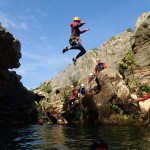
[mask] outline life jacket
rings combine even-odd
[[[78,91],[79,90],[75,89],[71,91],[73,92],[72,93],[71,98],[78,98]]]
[[[80,94],[83,95],[86,93],[86,89],[84,88],[80,88]]]
[[[89,77],[88,80],[88,84],[92,83],[91,82],[94,78],[95,77]]]
[[[79,35],[87,30],[80,31],[80,29],[78,29],[82,26],[84,26],[82,25],[86,23],[81,23],[79,24],[75,22],[70,24],[71,28],[71,35],[74,36],[81,36]]]
[[[82,30],[78,29],[86,23],[82,23],[78,24],[75,22],[70,24],[71,27],[71,31],[70,42],[79,41],[80,43],[80,34],[84,33],[85,32],[87,31],[85,30],[80,31]]]
[[[98,75],[98,73],[104,69],[106,69],[106,64],[104,63],[100,63],[96,65],[95,70],[95,74]]]
[[[96,65],[96,68],[98,72],[102,71],[104,68],[105,70],[104,63],[100,63]]]

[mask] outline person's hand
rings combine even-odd
[[[81,23],[85,24],[84,20],[83,22],[82,20]]]
[[[86,31],[90,30],[91,29],[87,28]]]

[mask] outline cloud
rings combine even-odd
[[[27,75],[36,74],[34,75],[39,74],[39,75],[41,74],[47,70],[50,70],[54,73],[52,74],[56,74],[67,65],[70,63],[70,58],[64,57],[60,56],[62,55],[56,55],[58,56],[54,55],[46,56],[31,54],[32,53],[23,52],[23,58],[24,60],[22,64],[21,62],[21,67],[17,69],[14,69],[17,73],[23,76]]]
[[[3,27],[4,25],[6,28],[10,28],[21,29],[27,31],[25,30],[29,30],[29,25],[30,27],[30,28],[34,26],[34,28],[42,28],[42,26],[38,21],[39,18],[47,17],[49,15],[43,11],[40,11],[42,10],[35,8],[37,9],[33,9],[27,8],[20,12],[14,13],[5,13],[1,11],[0,12],[0,21]],[[40,39],[43,40],[45,39]]]
[[[25,63],[27,64],[22,64],[20,68],[18,69],[16,69],[14,70],[18,72],[16,73],[23,75],[23,76],[27,74],[32,72],[32,73],[36,72],[36,69],[38,65],[37,63]]]
[[[47,37],[41,36],[40,35],[39,39],[44,42],[48,41],[47,40]]]
[[[55,54],[48,56],[49,55],[44,56],[46,55],[38,55],[26,52],[23,52],[22,54],[25,59],[26,56],[26,58],[39,62],[43,63],[42,62],[46,63],[44,62],[47,62],[49,64],[54,64],[52,63],[60,62],[60,64],[63,60],[63,62],[67,62],[71,59],[67,57],[63,57],[60,55],[56,54],[55,56]]]
[[[28,28],[27,22],[19,22],[15,20],[14,20],[8,16],[8,15],[1,12],[0,13],[0,20],[3,26],[8,27],[6,28],[12,27],[13,28],[27,30]]]
[[[43,17],[47,17],[49,15],[45,12],[41,11],[42,10],[35,8],[37,9],[34,9],[30,10],[33,12],[34,11],[38,14]]]

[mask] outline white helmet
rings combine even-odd
[[[81,87],[84,87],[84,84],[81,84]]]
[[[90,76],[94,75],[92,74],[94,73],[90,73]]]

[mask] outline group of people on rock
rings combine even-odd
[[[84,97],[87,91],[87,89],[86,89],[84,84],[81,84],[81,85],[78,91],[73,84],[72,86],[71,84],[71,91],[72,89],[71,94],[71,96],[69,101],[68,101],[70,108],[72,105],[73,103],[74,105],[74,101],[82,97]],[[97,65],[95,66],[94,73],[90,73],[90,75],[88,79],[88,84],[89,86],[91,82],[95,77],[96,82],[97,82],[98,85],[99,83],[100,82],[96,80],[98,80],[100,79],[96,76],[100,73],[99,72],[106,68],[106,64],[105,63],[101,63],[100,59],[98,58],[96,59]]]
[[[72,92],[71,90],[71,96],[68,102],[70,107],[72,106],[73,103],[74,105],[74,101],[82,97],[84,97],[84,95],[85,95],[87,91],[84,84],[81,84],[80,88],[79,89],[79,90],[74,87],[76,86],[72,85],[71,84],[71,88]]]

